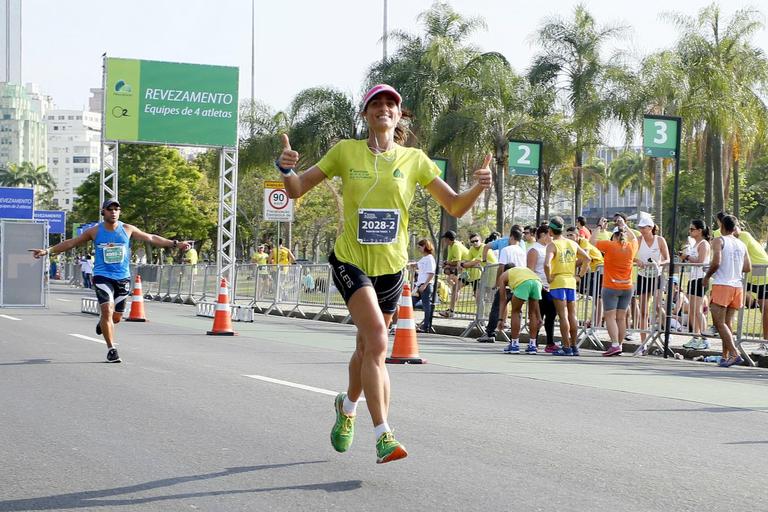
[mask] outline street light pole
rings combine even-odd
[[[250,111],[250,136],[254,138],[255,132],[255,83],[254,85],[255,77],[255,0],[252,0],[252,42],[251,69],[251,88]]]
[[[387,0],[383,0],[383,35],[382,39],[383,43],[383,62],[386,62],[387,58],[387,37],[388,29],[387,24],[388,26],[387,14],[388,10],[387,5]]]

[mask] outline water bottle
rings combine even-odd
[[[707,362],[719,364],[722,360],[722,356],[718,355],[714,355],[712,356],[707,356],[704,358],[704,362]]]

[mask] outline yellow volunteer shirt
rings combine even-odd
[[[596,240],[598,241],[609,240],[612,238],[612,231],[610,230],[604,230],[602,231],[598,231],[596,236]]]
[[[454,243],[448,247],[447,254],[447,260],[445,261],[451,262],[467,260],[467,255],[469,250],[464,246],[462,242],[458,241],[454,241]]]
[[[515,267],[506,271],[508,278],[509,288],[514,291],[514,289],[524,282],[530,280],[535,280],[540,282],[538,275],[527,267]]]
[[[197,251],[193,248],[190,248],[184,253],[183,258],[184,263],[192,265],[197,265],[199,258]]]
[[[576,285],[575,273],[576,265],[576,258],[578,250],[578,245],[570,239],[564,238],[552,241],[557,250],[550,264],[551,268],[550,273],[552,277],[550,284],[550,289],[568,288],[575,289]]]
[[[252,259],[251,257],[252,262],[261,265],[266,265],[268,261],[268,255],[266,252],[262,253],[253,253]]]
[[[593,245],[588,241],[584,239],[579,239],[579,245],[587,254],[591,259],[590,265],[590,269],[593,273],[597,268],[598,266],[602,265],[604,260],[602,252]]]
[[[463,261],[478,261],[482,262],[483,245],[479,247],[472,247],[468,249]],[[480,267],[474,267],[467,269],[469,280],[474,281],[480,279],[482,271],[482,268],[486,265],[484,264]],[[486,264],[495,264],[497,260],[495,255],[492,251],[488,251]]]
[[[408,259],[408,211],[414,196],[417,184],[425,187],[441,174],[438,167],[422,150],[398,146],[377,156],[369,149],[366,140],[342,140],[331,148],[316,165],[328,178],[340,177],[342,181],[342,192],[344,203],[344,224],[342,234],[335,242],[334,253],[340,261],[351,263],[359,267],[370,277],[397,273],[406,266]],[[380,244],[363,244],[358,241],[359,209],[382,209],[399,211],[399,222],[395,239],[392,243]]]

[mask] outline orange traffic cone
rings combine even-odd
[[[410,286],[406,282],[403,287],[403,292],[401,296],[398,311],[398,317],[393,345],[392,353],[390,357],[386,359],[386,363],[407,364],[422,364],[428,362],[419,356],[414,314]]]
[[[229,308],[227,280],[222,277],[217,303],[215,309],[213,330],[206,333],[209,335],[221,335],[232,336],[236,335],[232,327],[230,306]]]
[[[125,321],[134,322],[146,322],[144,307],[144,303],[141,279],[140,275],[137,275],[135,281],[134,289],[131,297],[132,301],[129,316]]]

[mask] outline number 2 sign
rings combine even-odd
[[[541,158],[541,142],[537,141],[519,140],[510,140],[508,148],[509,158],[509,162],[508,166],[510,175],[536,176],[539,174]]]
[[[643,149],[644,155],[652,157],[671,158],[677,156],[679,149],[679,128],[680,118],[673,117],[646,115],[643,120]]]

